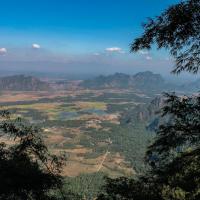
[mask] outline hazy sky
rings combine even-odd
[[[176,0],[78,0],[6,0],[1,2],[0,23],[0,70],[12,70],[39,71],[44,72],[48,71],[52,72],[79,73],[107,73],[119,72],[134,73],[138,71],[150,70],[167,74],[172,69],[173,63],[166,51],[157,51],[154,49],[150,52],[144,51],[134,54],[129,54],[129,46],[132,40],[142,33],[141,23],[145,21],[147,17],[152,17],[160,14],[160,12],[170,5],[177,2]]]

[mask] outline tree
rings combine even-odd
[[[135,52],[141,49],[150,49],[152,44],[156,42],[158,49],[163,48],[170,50],[171,55],[175,58],[176,64],[175,69],[172,71],[175,73],[179,73],[184,70],[190,72],[197,73],[200,65],[200,0],[188,0],[177,4],[170,7],[159,16],[154,19],[149,18],[148,22],[143,25],[144,29],[143,35],[139,38],[135,39],[131,46],[131,51]]]
[[[53,199],[57,199],[55,196],[51,195],[51,190],[57,190],[62,191],[63,177],[60,175],[62,167],[64,163],[64,156],[51,155],[48,150],[44,143],[40,134],[41,130],[38,128],[30,124],[26,121],[20,118],[15,119],[11,116],[9,112],[5,111],[0,111],[0,129],[1,139],[6,137],[8,142],[0,142],[0,199],[5,200],[32,200],[36,199],[38,200]]]
[[[147,155],[147,162],[152,166],[151,173],[154,177],[155,184],[159,183],[163,200],[164,199],[170,199],[183,200],[181,199],[195,200],[200,198],[200,95],[196,96],[189,97],[185,96],[183,97],[179,97],[174,94],[166,94],[166,104],[161,111],[163,116],[169,115],[171,119],[168,123],[161,125],[158,130],[156,139],[154,143],[148,148]]]
[[[147,155],[147,159],[152,166],[156,169],[163,170],[161,169],[172,160],[183,152],[189,151],[190,154],[193,149],[199,148],[200,142],[200,95],[190,97],[188,96],[183,96],[179,97],[174,94],[165,94],[166,99],[165,101],[165,105],[162,109],[162,117],[169,115],[170,119],[167,123],[160,125],[160,126],[157,132],[157,136],[155,142],[148,148]],[[159,159],[150,159],[153,158],[158,157],[159,155]]]
[[[104,193],[100,195],[99,199],[112,200],[122,199],[145,200],[196,200],[200,199],[200,95],[194,96],[185,96],[179,97],[174,94],[166,94],[166,102],[162,110],[162,117],[166,116],[170,119],[167,123],[163,124],[159,127],[155,141],[148,149],[146,156],[147,163],[151,166],[150,170],[144,175],[136,180],[122,180],[108,180]],[[164,48],[169,50],[176,63],[175,68],[172,72],[177,74],[183,71],[197,73],[200,65],[200,0],[186,0],[170,7],[159,16],[154,19],[150,19],[144,25],[144,31],[143,35],[135,40],[131,45],[131,51],[135,52],[142,49],[150,49],[152,45],[156,42],[158,49]]]
[[[147,161],[152,167],[151,175],[153,175],[155,184],[158,183],[164,187],[161,187],[162,198],[171,199],[198,199],[199,183],[199,170],[200,164],[198,160],[200,147],[200,95],[189,97],[179,97],[174,94],[166,94],[166,103],[164,107],[162,117],[167,115],[171,117],[171,119],[169,123],[161,125],[157,133],[157,137],[154,143],[149,148],[147,152]],[[170,7],[159,16],[154,19],[149,19],[149,21],[144,24],[144,34],[133,42],[131,46],[131,51],[134,52],[144,48],[150,49],[153,43],[157,44],[158,49],[165,48],[169,50],[176,63],[173,73],[178,73],[185,71],[196,73],[198,72],[200,64],[200,0],[186,0]]]
[[[106,183],[104,187],[103,188],[103,192],[99,195],[97,199],[100,200],[160,200],[160,198],[159,193],[156,192],[157,188],[152,186],[154,186],[153,181],[151,184],[150,178],[146,179],[146,177],[142,177],[139,179],[131,179],[123,177],[121,177],[116,179],[106,178]]]

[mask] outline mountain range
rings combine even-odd
[[[155,74],[149,71],[145,71],[147,72],[140,72],[134,75],[129,75],[121,73],[116,73],[112,75],[104,76],[103,75],[96,77],[96,78],[83,81],[80,85],[82,87],[92,89],[116,88],[120,88],[122,89],[127,88],[131,88],[137,90],[142,90],[142,91],[146,90],[150,91],[151,90],[160,90],[173,88],[176,87],[172,84],[166,82],[163,77],[159,74]]]
[[[50,82],[48,81],[43,81],[40,79],[33,76],[17,75],[2,77],[0,77],[0,90],[19,91],[43,91],[55,89],[58,90],[66,90],[75,88],[92,89],[132,89],[135,91],[141,91],[145,93],[157,93],[173,91],[192,92],[198,92],[200,89],[200,79],[183,85],[180,85],[168,82],[159,74],[148,71],[144,72],[140,72],[134,75],[130,75],[122,73],[116,73],[112,75],[104,76],[106,75],[101,75],[94,78],[81,81],[72,81],[66,80]]]
[[[0,90],[17,91],[41,91],[50,90],[51,88],[49,84],[49,83],[42,81],[39,79],[35,77],[22,75],[16,75],[12,76],[2,77],[0,79]]]
[[[200,79],[184,84],[181,85],[167,81],[159,74],[155,74],[155,73],[148,71],[144,71],[146,72],[140,72],[134,75],[129,75],[122,73],[114,73],[116,74],[106,76],[102,75],[96,77],[96,78],[85,80],[81,82],[79,86],[84,88],[93,89],[104,89],[109,88],[128,89],[134,89],[135,91],[152,92],[170,92],[168,91],[184,92],[188,93],[199,92],[200,88]]]

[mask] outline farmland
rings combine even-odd
[[[63,175],[67,177],[67,180],[75,184],[81,184],[80,179],[85,181],[90,177],[93,184],[97,184],[96,188],[91,190],[95,191],[98,188],[103,176],[107,175],[111,177],[132,176],[143,171],[144,169],[143,157],[147,146],[151,140],[153,133],[146,130],[145,123],[138,122],[130,126],[125,126],[121,124],[121,116],[127,111],[139,105],[145,104],[151,101],[153,97],[145,94],[126,89],[106,89],[100,90],[78,89],[80,90],[44,92],[38,91],[30,92],[10,91],[1,93],[0,106],[4,109],[9,110],[15,117],[18,116],[27,119],[32,123],[42,128],[42,135],[51,152],[56,153],[63,152],[68,158],[63,170]],[[74,187],[71,183],[73,192],[77,192],[77,185]]]
[[[126,110],[137,105],[138,104],[148,102],[151,98],[142,94],[137,94],[128,90],[115,90],[84,90],[74,91],[42,92],[5,92],[1,94],[0,104],[2,108],[10,110],[15,116],[23,117],[43,128],[43,134],[46,142],[52,151],[56,152],[61,151],[65,152],[68,157],[68,161],[63,173],[68,176],[76,176],[82,173],[91,173],[99,171],[102,171],[113,176],[130,175],[136,173],[129,157],[124,154],[124,149],[120,151],[120,146],[117,146],[116,142],[120,143],[117,139],[119,135],[119,128],[123,132],[128,132],[127,128],[120,127],[120,115]],[[106,152],[109,151],[100,169],[99,166]],[[137,129],[144,129],[141,124]],[[114,128],[116,132],[112,132]],[[125,140],[126,137],[120,139]]]

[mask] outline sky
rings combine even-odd
[[[158,73],[168,75],[173,66],[173,60],[167,51],[154,48],[150,51],[141,51],[136,54],[130,54],[130,44],[134,39],[142,34],[143,30],[141,25],[149,17],[153,17],[159,15],[166,7],[179,1],[177,0],[87,0],[8,0],[1,1],[0,16],[0,71],[29,71],[77,74],[108,74],[117,72],[132,73],[149,70]]]

